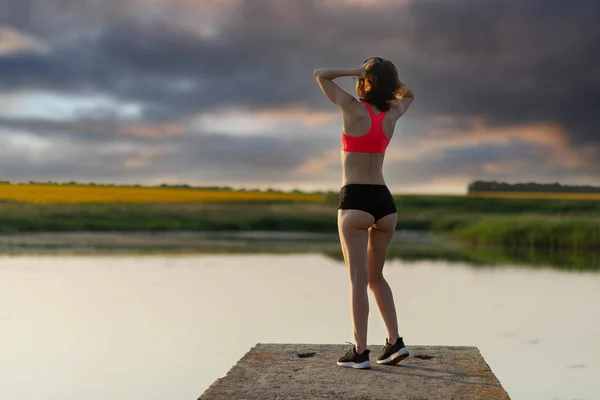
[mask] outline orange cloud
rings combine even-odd
[[[460,118],[453,116],[439,116],[431,119],[431,127],[424,136],[408,139],[391,157],[398,161],[415,160],[442,154],[442,151],[451,148],[467,148],[490,144],[507,145],[516,140],[534,144],[544,148],[557,166],[569,169],[577,169],[585,166],[590,157],[594,155],[594,149],[571,149],[567,133],[559,124],[548,122],[542,122],[504,127],[491,127],[487,125],[484,118],[475,116],[464,118]],[[501,167],[488,165],[487,169],[510,168],[507,166]]]
[[[155,124],[129,123],[128,124],[118,125],[117,128],[118,133],[124,135],[129,135],[156,138],[163,138],[180,136],[185,132],[186,128],[185,124],[171,123]]]
[[[262,122],[289,123],[300,123],[309,127],[313,127],[333,121],[340,117],[340,113],[331,111],[330,112],[320,111],[309,111],[307,107],[303,106],[295,106],[281,109],[280,108],[264,109],[256,113],[257,120]]]
[[[252,134],[256,133],[263,134],[265,130],[270,129],[279,125],[301,125],[310,128],[326,124],[341,117],[339,112],[310,111],[309,109],[303,106],[295,106],[284,108],[268,108],[255,111],[236,108],[223,108],[214,112],[198,114],[190,120],[191,125],[200,130],[216,131],[237,134]]]
[[[514,160],[504,162],[487,162],[481,165],[482,170],[486,173],[495,174],[513,174],[517,175],[521,171],[523,167],[522,163],[515,162]]]
[[[134,155],[130,156],[125,159],[124,164],[125,168],[130,169],[137,169],[142,168],[149,165],[155,158],[165,153],[165,152],[158,149],[143,149],[138,152]]]
[[[18,31],[6,26],[0,26],[0,54],[7,54],[22,51],[48,52],[47,46],[40,40],[30,35]]]
[[[187,126],[183,123],[156,123],[152,124],[146,123],[120,123],[102,122],[80,121],[73,122],[63,121],[54,121],[43,119],[37,119],[33,120],[10,121],[6,124],[12,127],[25,130],[40,131],[47,131],[51,130],[58,131],[79,131],[83,133],[106,134],[114,132],[121,135],[126,135],[153,138],[165,138],[179,136],[185,133]]]
[[[331,150],[319,157],[312,157],[303,162],[294,172],[301,175],[305,175],[314,176],[330,169],[338,167],[341,163],[341,149],[337,149],[335,150]]]

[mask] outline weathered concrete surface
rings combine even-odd
[[[295,399],[362,399],[436,400],[511,400],[476,347],[426,346],[407,346],[411,356],[395,366],[380,366],[375,361],[383,346],[370,346],[372,370],[361,370],[338,367],[335,362],[351,347],[344,345],[270,344],[258,344],[242,357],[226,376],[216,380],[198,400]],[[429,359],[418,356],[434,356]]]

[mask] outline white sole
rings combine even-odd
[[[338,366],[359,369],[366,369],[371,368],[371,364],[370,361],[365,361],[361,363],[347,362],[339,362],[338,360],[337,364]]]
[[[388,364],[394,362],[398,362],[408,357],[409,355],[409,351],[405,348],[403,348],[398,351],[394,353],[387,358],[382,360],[377,360],[378,365],[379,364]]]

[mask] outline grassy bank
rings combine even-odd
[[[208,196],[206,191],[195,189],[168,189],[173,197],[179,190],[181,196],[204,196],[204,201],[186,202],[159,202],[160,188],[152,192],[153,199],[143,196],[143,201],[97,202],[84,201],[74,202],[32,202],[0,201],[0,232],[7,233],[32,232],[73,232],[94,231],[113,232],[160,231],[280,231],[337,232],[337,193],[313,194],[251,193],[229,194],[225,191],[220,191],[218,202]],[[554,249],[600,249],[600,201],[540,199],[484,198],[461,196],[395,195],[398,208],[398,230],[424,230],[444,233],[455,239],[477,244],[499,244],[511,247],[530,247]],[[120,196],[125,196],[126,192],[120,192]]]
[[[122,232],[145,231],[241,231],[245,230],[278,231],[337,232],[337,205],[320,202],[287,202],[265,203],[173,204],[113,204],[109,203],[97,204],[46,204],[0,203],[0,232],[9,233],[25,232],[72,231],[101,231]],[[427,230],[446,231],[475,222],[479,216],[474,214],[452,213],[435,208],[415,209],[399,208],[398,230]]]
[[[234,204],[109,204],[38,204],[6,203],[0,205],[0,232],[8,233],[62,231],[62,232],[93,231],[127,232],[144,231],[231,231],[252,230],[275,231],[301,231],[324,232],[336,230],[335,216],[321,204],[288,203],[278,204],[250,204],[246,203]]]
[[[343,258],[337,234],[294,233],[282,234],[275,232],[266,233],[234,232],[211,233],[207,232],[182,234],[170,232],[155,233],[145,232],[132,234],[126,233],[60,233],[52,232],[14,235],[0,235],[0,258],[4,253],[13,256],[28,255],[92,255],[207,254],[285,254],[321,253],[342,263]],[[551,268],[573,271],[600,271],[600,256],[593,252],[551,251],[528,249],[516,249],[497,246],[481,248],[448,241],[437,235],[430,235],[398,233],[392,242],[388,254],[388,260],[400,260],[406,265],[416,262],[432,261],[437,262],[467,264],[477,268],[515,266],[527,268]]]
[[[484,218],[470,225],[462,226],[452,231],[452,237],[476,244],[498,244],[507,247],[523,247],[542,248],[555,250],[600,249],[600,220],[585,220],[576,218],[565,220],[551,220],[538,217],[522,218],[514,218],[504,217]]]

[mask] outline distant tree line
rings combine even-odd
[[[516,183],[512,184],[504,182],[490,181],[476,181],[468,184],[468,192],[489,192],[493,191],[500,192],[533,192],[554,193],[558,192],[567,193],[600,193],[600,187],[595,187],[587,185],[583,186],[571,185],[562,185],[558,183],[544,184],[531,182],[529,183]]]

